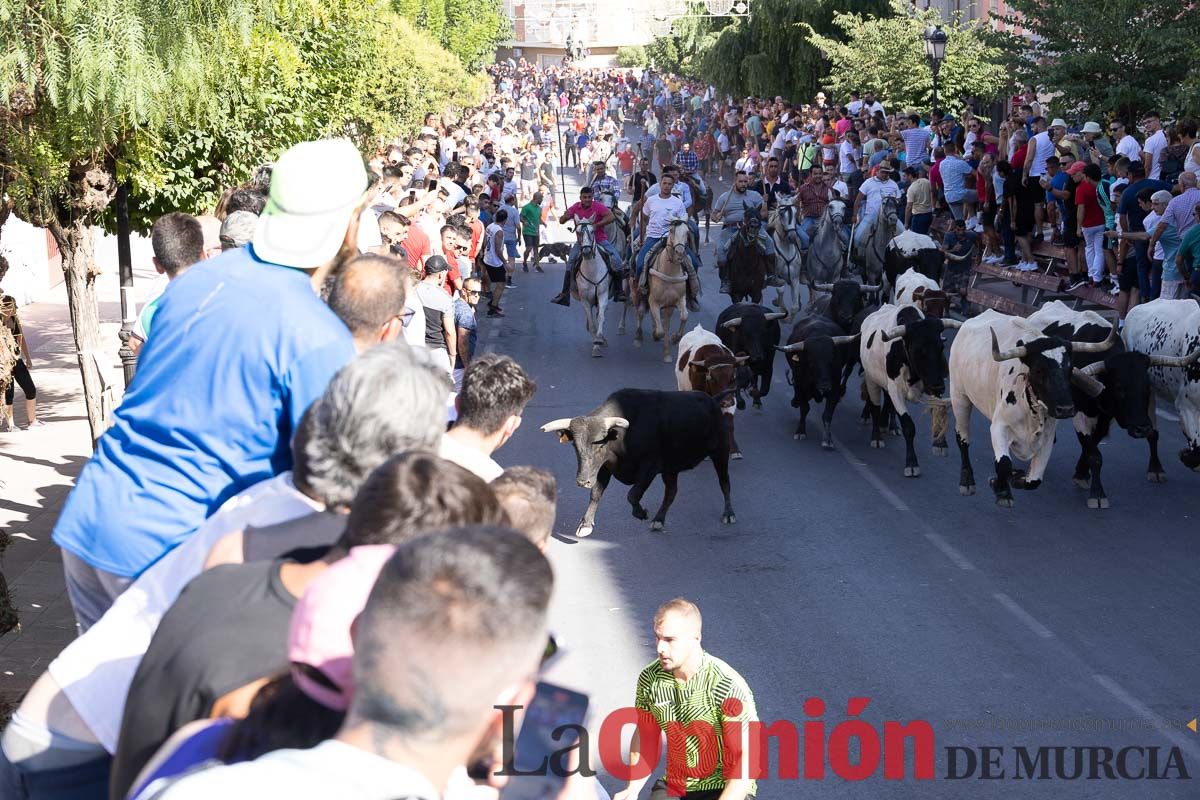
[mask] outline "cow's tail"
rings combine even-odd
[[[929,403],[927,406],[927,411],[931,417],[931,427],[932,439],[935,441],[943,441],[947,434],[949,429],[949,405]]]

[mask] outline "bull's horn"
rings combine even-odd
[[[1091,397],[1098,397],[1104,390],[1104,385],[1094,377],[1083,370],[1072,370],[1071,377],[1071,382]]]
[[[1097,377],[1105,371],[1105,361],[1098,361],[1078,370],[1079,372],[1092,377]]]
[[[742,318],[734,318],[722,323],[722,327],[729,329],[735,328],[741,325],[742,321]]]
[[[962,328],[963,322],[955,319],[944,318],[942,319],[943,329],[957,329]]]
[[[1200,358],[1200,347],[1185,356],[1165,356],[1157,355],[1151,356],[1150,360],[1151,366],[1168,367],[1176,367],[1185,368],[1189,366]]]
[[[541,426],[541,432],[554,432],[568,429],[572,420],[571,418],[560,418],[547,423]]]
[[[951,399],[945,398],[926,396],[923,400],[929,405],[939,407],[946,408],[951,406]]]
[[[788,316],[788,314],[784,312],[769,312],[764,315],[765,319],[769,321],[773,320],[777,320]]]
[[[1119,337],[1118,336],[1117,326],[1113,325],[1110,329],[1108,337],[1104,341],[1099,343],[1085,342],[1073,343],[1072,348],[1073,352],[1089,353],[1102,352],[1108,350],[1115,344]]]
[[[1009,350],[1001,351],[999,348],[998,340],[994,329],[990,329],[992,341],[992,354],[994,361],[999,362],[1007,360],[1025,358],[1027,351],[1023,345]]]
[[[776,345],[775,349],[785,353],[799,352],[805,350],[805,342],[801,341],[801,342],[794,343],[783,346]]]
[[[699,369],[707,369],[708,359],[701,361],[696,361],[694,360],[689,362],[689,366],[695,367]]]
[[[603,417],[603,421],[606,429],[617,428],[628,429],[630,425],[629,421],[626,418],[614,416]]]
[[[882,340],[886,342],[894,338],[901,337],[906,333],[906,325],[899,325],[890,329],[880,332]]]
[[[748,354],[747,356],[735,356],[735,360],[738,365],[743,365],[748,362],[749,358]]]
[[[882,284],[861,284],[861,290],[867,292],[874,292],[878,291],[882,289]]]
[[[855,335],[843,336],[834,336],[832,339],[834,345],[843,345],[850,344],[859,339],[861,334],[853,334]]]
[[[813,289],[817,291],[832,292],[835,284],[829,283],[817,283],[813,285]]]

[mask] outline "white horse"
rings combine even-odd
[[[774,303],[776,307],[787,311],[789,319],[798,314],[801,306],[800,297],[801,274],[803,270],[802,257],[798,233],[796,229],[796,209],[793,202],[794,196],[780,194],[778,198],[777,206],[770,216],[769,226],[775,247],[775,274],[782,279],[791,292],[791,304],[785,307],[783,300],[784,288],[777,288],[778,295]]]
[[[598,358],[602,355],[600,348],[608,344],[602,332],[609,300],[609,285],[611,280],[608,268],[596,244],[593,223],[588,220],[577,220],[575,231],[581,254],[575,281],[576,292],[586,315],[587,330],[592,336],[592,356]]]
[[[634,344],[640,348],[642,340],[642,323],[647,309],[652,317],[654,339],[664,341],[663,360],[668,363],[672,361],[670,344],[679,344],[688,317],[685,263],[691,232],[686,218],[671,219],[669,231],[656,252],[647,254],[644,269],[648,270],[647,291],[640,296],[640,302],[635,309],[636,325]],[[679,315],[679,326],[675,334],[669,337],[671,318],[676,310]],[[619,331],[625,331],[625,316],[630,308],[626,302]]]

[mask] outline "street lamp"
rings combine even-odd
[[[948,36],[942,29],[940,25],[926,27],[924,34],[925,52],[930,64],[932,75],[932,107],[935,111],[937,107],[937,99],[938,77],[941,63],[944,59]]]

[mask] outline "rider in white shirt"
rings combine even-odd
[[[854,243],[861,247],[865,237],[877,218],[885,197],[891,197],[899,200],[902,194],[900,188],[891,178],[893,170],[890,162],[884,161],[877,168],[877,175],[866,180],[859,188],[859,193],[855,201],[855,212],[859,220],[854,232]],[[903,232],[905,228],[902,221],[897,218],[897,232]]]

